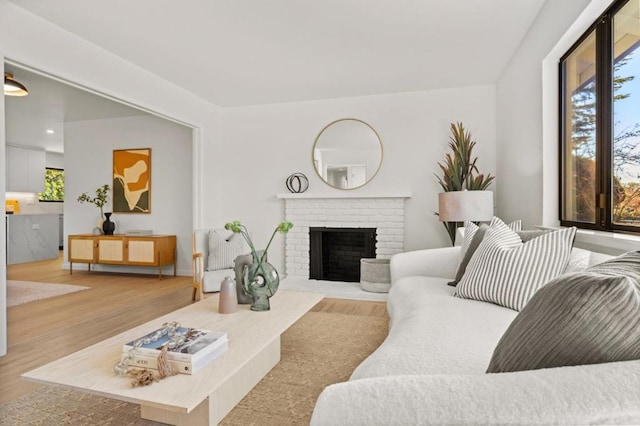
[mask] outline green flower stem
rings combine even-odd
[[[249,245],[252,252],[253,253],[257,252],[256,251],[248,232],[247,228],[243,225],[240,225],[241,229],[240,233],[248,244]]]
[[[272,234],[270,239],[267,244],[260,259],[259,263],[262,264],[267,253],[267,251],[270,245],[278,230],[278,228],[276,228]]]
[[[255,260],[257,255],[257,251],[254,246],[250,237],[249,233],[247,229],[241,222],[236,220],[232,222],[225,224],[225,229],[230,230],[235,233],[240,233],[251,248],[252,254]],[[280,233],[286,234],[294,225],[290,222],[280,222],[271,236],[267,245],[264,250],[262,255],[258,261],[259,264],[262,265],[266,257],[268,249],[274,238],[277,232],[282,232]]]

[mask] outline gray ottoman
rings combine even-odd
[[[390,276],[390,259],[367,259],[361,259],[361,288],[367,292],[386,293],[389,291],[391,285]]]

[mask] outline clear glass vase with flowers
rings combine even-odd
[[[276,234],[279,233],[286,234],[294,225],[290,222],[280,222],[273,232],[266,246],[263,250],[256,250],[248,230],[240,221],[234,221],[226,224],[225,229],[241,234],[249,246],[251,251],[253,262],[249,265],[245,266],[243,273],[243,287],[246,293],[250,295],[253,301],[251,306],[251,310],[258,311],[265,311],[270,310],[269,298],[275,294],[279,285],[279,275],[275,267],[267,261],[268,254],[268,250]]]

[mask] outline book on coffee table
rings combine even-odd
[[[228,348],[228,343],[225,341],[223,345],[212,351],[208,352],[206,356],[199,358],[195,363],[168,359],[168,362],[175,371],[182,374],[193,374],[225,352]],[[140,368],[152,369],[157,370],[157,365],[158,357],[143,355],[135,353],[130,365]],[[124,361],[129,354],[129,352],[122,352],[122,360]]]
[[[221,347],[226,347],[228,343],[227,332],[204,330],[200,329],[180,327],[177,331],[185,336],[184,342],[178,346],[167,349],[167,359],[189,363],[193,365],[201,363],[201,359],[206,358]],[[162,347],[166,345],[169,341],[169,336],[165,334],[156,340],[144,344],[135,350],[135,355],[156,358],[160,354]],[[128,354],[133,347],[135,341],[152,336],[160,330],[156,330],[140,338],[124,344],[122,348],[122,352]]]

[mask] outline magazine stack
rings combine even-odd
[[[167,359],[175,371],[184,374],[193,374],[226,351],[228,346],[227,332],[214,331],[191,328],[181,327],[176,331],[184,335],[184,343],[167,350]],[[157,369],[157,360],[162,348],[170,340],[166,334],[156,340],[143,344],[133,352],[132,365],[140,368]],[[147,335],[123,345],[122,356],[123,361],[130,353],[135,341],[144,339],[157,333],[157,330]]]

